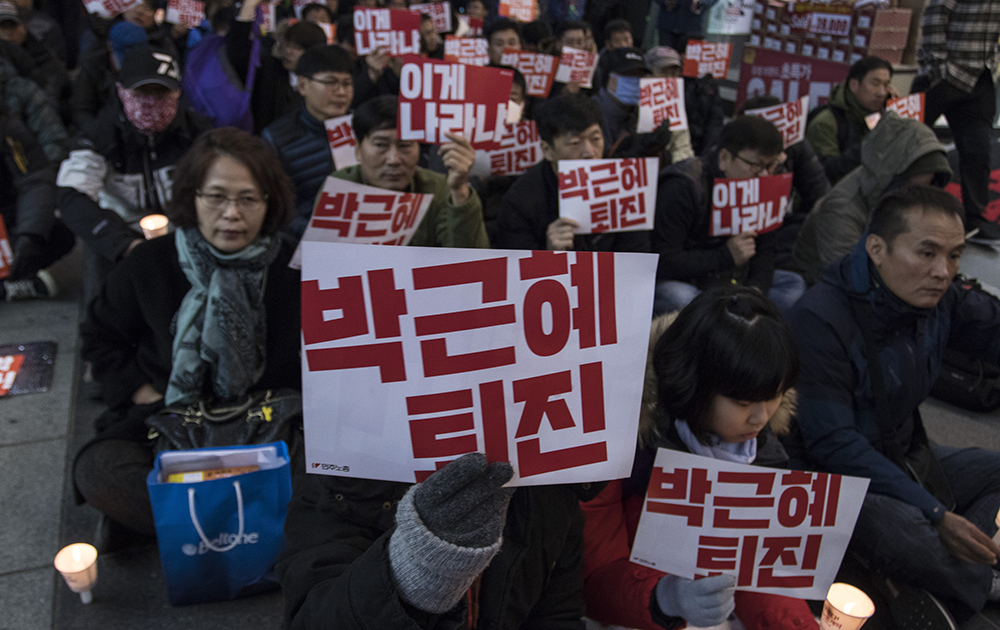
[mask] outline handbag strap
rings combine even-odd
[[[240,482],[236,479],[233,483],[237,499],[238,519],[238,532],[231,543],[223,547],[217,547],[208,539],[203,530],[198,519],[195,506],[195,487],[188,487],[188,498],[190,518],[201,540],[206,546],[210,550],[222,553],[229,551],[239,544],[244,534],[245,529],[243,501]]]
[[[260,394],[250,394],[245,402],[238,406],[221,413],[213,414],[206,404],[205,400],[199,400],[198,405],[199,410],[203,418],[212,422],[225,422],[245,414],[255,405],[270,398],[272,392],[268,389],[262,398]]]

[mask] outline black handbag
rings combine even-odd
[[[154,451],[183,450],[196,448],[260,444],[282,440],[288,442],[292,427],[301,425],[302,411],[301,394],[293,389],[251,393],[242,404],[212,406],[204,401],[185,407],[167,407],[146,419],[145,423],[149,430],[148,438],[154,442]]]

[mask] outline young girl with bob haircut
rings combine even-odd
[[[734,611],[748,630],[811,629],[818,625],[804,600],[759,593],[735,592],[735,577],[722,575],[692,581],[629,562],[630,552],[657,448],[666,448],[739,463],[782,468],[788,457],[774,434],[786,429],[794,406],[794,385],[799,369],[796,347],[789,330],[774,304],[751,288],[723,287],[702,292],[680,314],[660,316],[652,325],[635,462],[630,478],[612,481],[596,499],[582,504],[585,515],[585,592],[588,616],[603,623],[647,630],[675,629],[686,624],[702,627],[719,625]]]

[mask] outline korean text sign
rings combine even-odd
[[[333,159],[335,169],[341,169],[358,164],[355,149],[357,144],[353,131],[352,121],[353,115],[349,114],[344,116],[326,120],[325,125]]]
[[[718,79],[723,79],[727,76],[730,58],[732,51],[732,44],[726,43],[707,42],[700,40],[692,40],[687,43],[683,69],[683,76],[695,78],[709,74]]]
[[[889,100],[886,105],[886,111],[893,111],[902,118],[914,119],[923,122],[924,120],[924,115],[925,93],[914,93],[904,97]],[[875,112],[865,117],[866,124],[869,129],[873,129],[877,125],[881,118],[881,113]]]
[[[783,135],[785,148],[804,140],[808,109],[808,97],[804,95],[801,99],[769,107],[745,111],[744,114],[761,117],[773,123]]]
[[[536,0],[500,0],[498,10],[499,15],[513,19],[525,23],[534,21],[537,16],[537,9]]]
[[[2,216],[0,216],[0,279],[8,278],[10,271],[13,261],[13,254],[4,222]]]
[[[173,24],[181,24],[191,28],[197,27],[205,19],[204,8],[204,3],[197,0],[170,0],[167,5],[166,18],[167,22]]]
[[[555,75],[555,81],[562,83],[578,83],[585,88],[591,88],[598,57],[596,54],[569,47],[563,47],[559,65]]]
[[[490,461],[511,461],[515,486],[593,481],[629,475],[635,444],[656,263],[656,256],[605,252],[545,252],[369,246],[305,242],[302,268],[303,392],[307,468],[308,472],[407,482],[419,481],[466,452],[483,451]]]
[[[710,236],[733,236],[749,231],[754,231],[760,234],[778,229],[782,224],[788,205],[792,181],[792,173],[757,178],[739,179],[714,179],[712,191],[712,218],[710,230]]]
[[[432,18],[435,28],[440,33],[452,32],[452,15],[450,2],[444,1],[445,2],[414,4],[409,5],[409,10],[418,14],[427,14]]]
[[[84,2],[87,12],[97,15],[101,17],[110,19],[127,10],[142,4],[142,0],[90,0]]]
[[[404,9],[371,9],[355,7],[353,15],[355,43],[358,55],[368,55],[378,47],[387,48],[392,57],[420,53],[420,15]]]
[[[513,49],[505,49],[501,61],[501,65],[514,67],[524,75],[526,84],[526,95],[536,97],[547,98],[553,84],[556,71],[558,58],[551,55]]]
[[[444,61],[479,66],[485,66],[489,64],[488,43],[486,39],[479,37],[456,37],[448,35],[445,39]]]
[[[500,147],[499,142],[504,133],[513,74],[512,70],[456,64],[407,55],[403,60],[400,82],[397,134],[401,140],[414,140],[431,144],[442,144],[448,142],[447,133],[459,134],[468,139],[474,148],[492,150]]]
[[[737,90],[736,108],[740,108],[746,100],[761,95],[771,95],[784,102],[796,101],[803,96],[810,96],[810,109],[826,103],[834,86],[846,78],[849,65],[749,46],[745,45]]]
[[[639,115],[637,125],[637,133],[648,133],[653,131],[665,121],[669,120],[671,131],[683,130],[688,128],[683,82],[683,78],[641,78],[640,86]]]
[[[4,396],[9,393],[25,359],[25,354],[10,355],[0,356],[0,396]]]
[[[473,168],[473,174],[489,174],[493,176],[518,175],[523,174],[526,170],[540,161],[542,157],[540,142],[536,123],[532,121],[521,121],[512,125],[507,125],[506,130],[500,141],[500,148],[490,151],[477,151],[476,164]]]
[[[559,215],[577,221],[581,226],[575,231],[582,234],[642,230],[652,230],[656,204],[656,193],[659,159],[647,158],[572,160],[558,160]]]
[[[812,472],[781,470],[733,463],[660,448],[657,454],[632,550],[631,561],[688,579],[724,573],[737,576],[737,590],[756,591],[809,599],[823,599],[834,579],[849,541],[868,486],[867,479]]]

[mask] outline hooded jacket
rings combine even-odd
[[[953,282],[934,308],[916,308],[903,301],[886,288],[870,261],[862,239],[851,252],[826,270],[821,283],[808,291],[790,311],[789,324],[798,343],[802,371],[797,383],[798,409],[785,445],[791,457],[792,467],[870,478],[869,492],[892,497],[917,507],[934,524],[942,519],[946,507],[885,455],[888,446],[883,443],[863,337],[851,305],[856,304],[867,321],[862,323],[870,332],[881,363],[894,441],[904,455],[927,440],[916,408],[925,400],[940,371],[945,346],[996,363],[1000,358],[1000,302]]]
[[[33,80],[19,76],[13,64],[0,56],[0,92],[11,117],[22,120],[41,145],[47,158],[56,163],[67,156],[68,135],[58,113],[44,93]]]
[[[806,138],[812,146],[823,166],[831,183],[835,183],[856,167],[861,159],[859,147],[869,131],[864,117],[872,113],[863,108],[854,95],[848,88],[847,81],[834,87],[826,108],[818,113],[807,125]],[[846,124],[846,129],[839,129],[841,124]]]
[[[892,112],[886,112],[876,127],[861,145],[862,164],[835,185],[827,195],[818,201],[807,217],[793,249],[793,268],[804,276],[810,285],[819,281],[824,268],[850,251],[866,228],[869,219],[880,197],[890,188],[901,183],[901,176],[919,159],[933,152],[945,153],[945,148],[938,141],[932,129],[919,121],[903,119]],[[946,182],[951,176],[950,167],[943,172]]]

